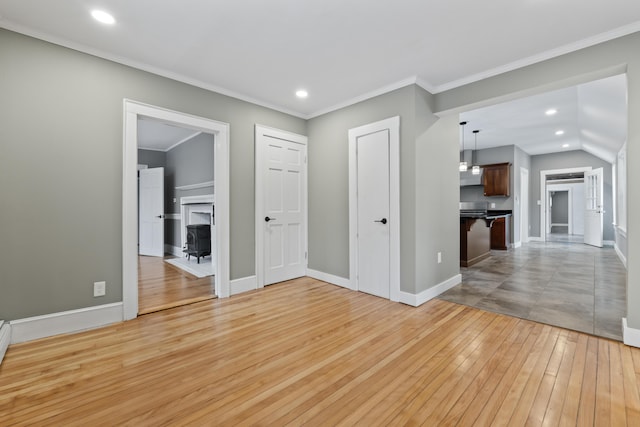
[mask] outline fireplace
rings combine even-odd
[[[188,256],[188,260],[192,255],[197,257],[198,264],[200,262],[200,258],[211,254],[211,228],[209,224],[193,224],[186,226],[186,246],[184,251]]]

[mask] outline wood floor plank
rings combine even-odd
[[[596,385],[595,420],[595,425],[609,425],[611,416],[611,391],[610,368],[610,358],[608,342],[602,339],[598,344],[597,374]]]
[[[578,413],[577,425],[584,426],[594,425],[596,400],[599,398],[596,394],[596,381],[598,373],[598,347],[599,341],[594,337],[589,337],[585,362],[581,392],[580,403]]]
[[[572,362],[571,369],[566,392],[563,402],[562,411],[558,421],[558,425],[567,427],[574,426],[578,417],[578,411],[580,403],[580,397],[584,375],[585,362],[587,349],[588,336],[583,334],[579,334],[575,348],[575,354]],[[549,417],[545,416],[545,425],[554,425],[556,406],[552,403],[557,401],[558,395],[552,395],[550,409],[555,412],[549,413]]]
[[[67,426],[212,425],[461,425],[640,425],[640,396],[637,379],[640,350],[615,342],[434,299],[416,308],[333,286],[310,278],[302,278],[222,300],[210,300],[146,315],[117,325],[10,346],[0,367],[0,426],[62,425]]]

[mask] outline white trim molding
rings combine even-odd
[[[627,269],[627,259],[625,255],[622,252],[616,242],[614,245],[614,249],[620,260],[626,269]]]
[[[311,269],[307,269],[307,276],[324,282],[345,288],[352,290],[351,284],[351,280],[347,278],[344,278],[330,274]]]
[[[182,248],[167,244],[164,245],[164,250],[165,252],[177,257],[181,257],[185,255],[184,254],[182,250]]]
[[[193,184],[180,186],[176,186],[175,189],[178,190],[184,191],[204,188],[213,187],[215,186],[215,181],[209,181],[200,183]]]
[[[514,249],[520,248],[522,245],[522,243],[523,242],[520,241],[513,243],[512,246]]]
[[[528,238],[529,242],[544,242],[545,240],[543,238],[536,236],[529,236]]]
[[[0,321],[0,365],[2,361],[10,343],[11,343],[11,327],[9,323],[4,322]]]
[[[11,321],[11,344],[24,342],[56,335],[82,331],[96,328],[123,321],[123,302],[114,303],[61,312],[21,319]]]
[[[462,282],[462,274],[458,274],[436,285],[417,294],[412,294],[404,292],[400,292],[400,302],[412,306],[417,307],[436,297]]]
[[[640,329],[630,328],[627,324],[627,318],[622,318],[623,337],[623,341],[625,345],[636,347],[640,348]]]
[[[249,276],[244,278],[236,279],[230,281],[230,295],[235,295],[257,289],[257,276],[253,275],[254,276]]]

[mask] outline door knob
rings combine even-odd
[[[387,219],[385,218],[380,219],[382,220],[376,220],[373,222],[379,222],[383,224],[386,224],[387,223]]]
[[[276,218],[271,218],[268,216],[265,217],[265,222],[270,222],[268,221],[276,220]]]
[[[159,215],[155,217],[158,218],[162,219],[164,216],[163,215]]]

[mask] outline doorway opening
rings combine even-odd
[[[215,267],[215,295],[222,297],[229,296],[229,128],[229,124],[124,99],[124,143],[123,176],[123,316],[125,320],[136,318],[139,313],[139,268],[141,264],[138,252],[138,163],[139,134],[138,130],[140,119],[157,121],[165,125],[186,129],[193,133],[206,134],[213,139],[213,158],[206,161],[213,164],[213,186],[215,193],[215,232],[215,241],[212,240],[211,257]],[[194,190],[193,186],[204,185],[201,181],[181,190]],[[213,190],[202,187],[201,191],[211,192]],[[181,231],[172,229],[173,234],[179,235]],[[174,253],[176,249],[169,248],[167,252]],[[172,212],[173,219],[179,214]],[[173,196],[169,201],[173,205]]]
[[[138,117],[138,140],[139,204],[138,315],[205,300],[215,298],[215,220],[214,213],[215,201],[214,168],[215,156],[214,135],[182,126],[171,125],[155,119]]]

